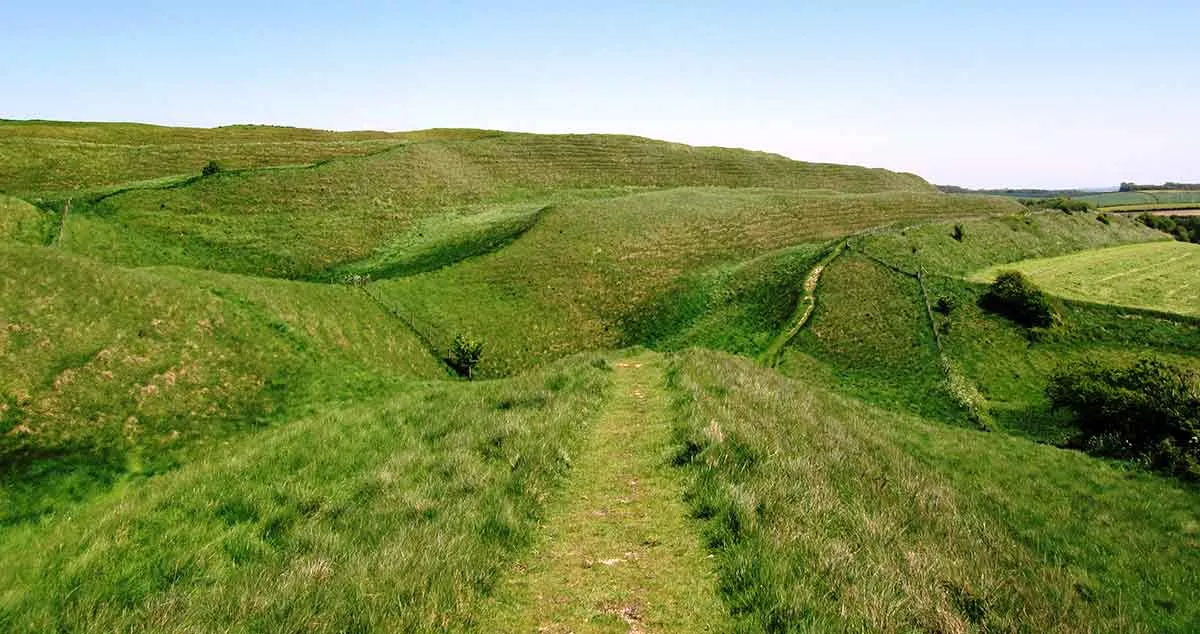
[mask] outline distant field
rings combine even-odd
[[[1107,211],[1121,213],[1126,212],[1153,212],[1157,215],[1177,215],[1181,216],[1190,215],[1194,215],[1200,211],[1200,202],[1186,202],[1182,203],[1154,203],[1127,205],[1116,205],[1103,208]]]
[[[977,280],[992,279],[999,270],[1018,270],[1028,275],[1049,292],[1069,298],[1194,315],[1200,315],[1200,245],[1177,242],[1156,242],[1085,251],[1059,257],[1029,260],[993,267],[973,276]]]
[[[1200,191],[1185,191],[1164,190],[1162,191],[1147,191],[1113,192],[1082,196],[1076,196],[1075,199],[1089,202],[1100,208],[1118,211],[1130,206],[1136,206],[1141,209],[1175,208],[1193,205],[1200,207]]]

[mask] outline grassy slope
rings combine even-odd
[[[513,372],[543,360],[581,350],[638,342],[639,335],[669,344],[670,332],[649,329],[644,324],[660,317],[642,312],[648,307],[665,306],[660,296],[679,293],[679,279],[712,267],[732,265],[795,244],[825,240],[879,224],[909,220],[1003,213],[1015,203],[998,199],[975,199],[968,203],[948,195],[915,193],[853,194],[767,190],[683,189],[556,206],[518,240],[504,250],[431,273],[376,284],[383,299],[408,317],[439,346],[444,348],[458,331],[472,333],[488,345],[482,370],[491,377]],[[752,349],[770,340],[757,324],[747,336],[751,340],[726,342],[731,348]],[[666,316],[684,328],[698,314]],[[711,334],[696,334],[697,339],[714,340]],[[774,312],[790,314],[791,306]]]
[[[953,298],[957,307],[949,318],[936,317],[947,330],[942,339],[948,357],[954,360],[981,392],[1001,428],[1044,441],[1061,442],[1072,433],[1060,414],[1051,411],[1044,390],[1049,378],[1063,364],[1086,357],[1125,361],[1141,356],[1151,356],[1200,370],[1200,321],[1191,318],[1081,302],[1060,302],[1058,308],[1064,322],[1051,332],[1034,340],[1021,328],[1001,317],[982,311],[977,305],[986,287],[955,278],[929,277],[927,283],[932,296]]]
[[[767,186],[791,189],[828,189],[846,192],[933,191],[930,186],[916,177],[862,168],[804,163],[755,152],[684,146],[629,137],[504,135],[477,139],[412,143],[377,155],[331,162],[311,169],[276,169],[224,174],[176,186],[128,191],[92,204],[77,204],[68,220],[66,248],[109,261],[128,265],[176,264],[234,272],[297,278],[318,278],[334,267],[373,257],[375,251],[415,227],[424,218],[450,212],[469,213],[508,204],[547,204],[579,197],[620,195],[636,189],[706,185],[736,187]]]
[[[917,281],[891,271],[859,255],[851,253],[840,257],[825,269],[816,296],[816,304],[810,323],[793,340],[782,358],[781,371],[791,374],[802,372],[801,368],[814,360],[827,368],[826,381],[885,407],[913,410],[929,416],[954,419],[959,413],[941,386],[944,380],[936,347]],[[808,356],[796,355],[801,350]]]
[[[22,200],[4,196],[0,196],[0,242],[14,242],[30,244],[43,244],[47,242],[53,229],[52,217],[30,204]]]
[[[1129,220],[1113,219],[1109,225],[1097,222],[1094,215],[1052,213],[962,222],[967,237],[961,242],[952,239],[953,224],[935,223],[876,233],[852,240],[852,250],[828,268],[819,289],[813,320],[783,354],[782,372],[845,388],[875,404],[952,422],[967,423],[965,414],[948,386],[917,280],[870,259],[877,258],[911,272],[923,267],[931,303],[944,296],[957,306],[949,317],[934,313],[946,357],[976,387],[1002,428],[1047,441],[1061,441],[1068,431],[1050,410],[1043,392],[1048,378],[1062,362],[1085,355],[1126,358],[1149,353],[1195,366],[1200,355],[1200,334],[1193,320],[1069,302],[1060,307],[1065,323],[1051,334],[1032,342],[1021,329],[976,307],[984,288],[961,277],[991,264],[1122,243],[1160,240],[1163,236]]]
[[[1021,271],[1050,293],[1070,298],[1200,316],[1200,245],[1177,242],[1156,242],[1092,250],[1051,258],[1026,260],[1005,265],[1001,268]],[[993,267],[971,277],[979,281],[991,281],[999,270]]]
[[[235,632],[459,632],[473,625],[481,597],[490,594],[512,557],[528,548],[546,496],[556,487],[604,398],[610,374],[580,358],[514,380],[484,384],[442,383],[410,387],[379,403],[336,409],[251,437],[171,474],[130,485],[46,526],[26,527],[0,535],[0,630],[11,632],[212,631]]]
[[[1167,480],[1124,470],[1095,459],[1014,438],[947,427],[871,407],[753,367],[748,361],[697,351],[676,362],[673,383],[679,397],[677,431],[681,462],[693,479],[688,500],[696,514],[708,520],[706,536],[716,556],[724,595],[743,632],[880,631],[1189,632],[1200,619],[1199,495]]]
[[[359,289],[262,280],[182,270],[128,270],[103,265],[50,248],[0,244],[0,368],[0,456],[4,456],[4,521],[46,510],[61,491],[38,491],[45,479],[74,473],[75,462],[102,464],[107,477],[130,470],[152,470],[176,460],[178,448],[219,440],[231,432],[297,413],[316,402],[360,397],[405,380],[446,376],[417,339]]]
[[[1031,258],[1056,256],[1083,250],[1124,244],[1169,239],[1166,235],[1148,228],[1132,219],[1117,217],[1107,218],[1109,224],[1098,221],[1099,216],[1091,213],[1067,214],[1058,211],[962,222],[966,237],[960,242],[952,237],[954,225],[947,223],[931,223],[910,228],[902,232],[885,232],[858,241],[860,249],[891,264],[913,272],[919,267],[932,274],[965,276],[989,266]]]

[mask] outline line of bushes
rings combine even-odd
[[[1025,198],[1018,200],[1021,204],[1030,209],[1044,210],[1049,209],[1059,210],[1070,213],[1090,211],[1094,209],[1094,205],[1090,202],[1062,196],[1058,196],[1050,198]]]

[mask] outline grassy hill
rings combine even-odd
[[[1011,198],[943,195],[914,175],[613,135],[537,135],[475,130],[343,133],[260,126],[190,129],[138,125],[0,121],[0,434],[0,561],[0,630],[45,632],[142,631],[577,631],[1189,632],[1198,623],[1197,492],[1192,484],[1058,447],[1078,430],[1045,396],[1047,381],[1066,361],[1152,357],[1200,371],[1200,322],[1176,304],[1096,300],[1054,280],[1127,279],[1150,258],[1165,272],[1178,245],[1137,221],[1091,213],[1031,213]],[[1027,266],[1051,293],[1059,323],[1033,332],[980,308],[985,270]],[[475,382],[459,381],[446,362],[458,334],[484,343]],[[1190,280],[1184,265],[1156,285],[1162,296],[1186,297]]]
[[[775,155],[719,148],[697,148],[631,137],[596,135],[552,136],[453,131],[414,134],[379,151],[314,163],[262,166],[271,156],[247,168],[200,179],[201,161],[176,177],[115,187],[82,195],[59,192],[31,195],[56,214],[64,213],[67,198],[74,198],[63,226],[65,249],[124,265],[173,264],[248,274],[307,279],[326,277],[334,267],[369,258],[414,227],[423,218],[449,213],[469,215],[499,206],[530,203],[539,206],[584,197],[624,195],[633,189],[659,189],[686,186],[760,187],[832,190],[857,193],[896,191],[933,192],[933,188],[918,177],[879,170],[797,162]],[[15,169],[16,182],[0,183],[0,190],[34,192],[46,186],[23,181]],[[38,174],[76,172],[67,164],[60,168],[31,167]],[[231,142],[230,148],[258,150],[264,146],[251,141]],[[13,157],[43,156],[37,148],[12,152]],[[127,175],[129,181],[172,173]],[[104,161],[85,157],[87,165],[104,165]],[[179,151],[195,157],[200,149],[184,148]],[[234,139],[248,132],[234,130]],[[305,139],[313,133],[297,131]]]
[[[1006,269],[1025,258],[1054,256],[1123,244],[1122,250],[1174,245],[1133,220],[1117,218],[1098,223],[1096,214],[1051,213],[987,218],[953,223],[934,222],[892,231],[880,231],[852,240],[848,253],[827,268],[810,325],[785,350],[779,369],[786,374],[848,387],[854,394],[878,405],[962,424],[982,412],[1002,429],[1048,441],[1061,441],[1066,431],[1059,416],[1050,410],[1044,391],[1049,375],[1070,361],[1085,358],[1130,359],[1144,353],[1195,366],[1200,350],[1196,320],[1183,314],[1167,314],[1074,301],[1058,301],[1063,325],[1032,341],[1023,328],[978,307],[985,287],[974,274],[984,268]],[[953,309],[946,316],[930,309],[943,297]],[[954,239],[956,226],[963,232],[963,240]]]
[[[82,465],[101,486],[124,474],[151,473],[171,465],[198,445],[215,445],[236,433],[297,415],[315,404],[376,394],[406,380],[445,377],[445,371],[417,337],[357,288],[254,279],[179,269],[133,270],[112,267],[46,247],[0,244],[0,265],[6,273],[0,285],[0,457],[4,460],[1,523],[54,509],[58,494],[74,497],[92,492],[88,481],[76,482],[75,467]]]
[[[383,300],[413,321],[430,339],[444,347],[457,332],[471,332],[491,347],[483,369],[488,375],[505,375],[549,358],[588,349],[651,342],[653,336],[635,322],[658,322],[665,317],[654,308],[662,306],[664,295],[679,296],[682,275],[715,275],[710,272],[796,245],[817,243],[882,224],[937,218],[995,214],[1013,210],[1008,201],[984,198],[965,203],[943,195],[906,192],[875,194],[767,190],[687,189],[557,205],[519,240],[503,250],[430,273],[381,282],[375,287]]]

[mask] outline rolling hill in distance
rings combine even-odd
[[[1033,209],[1012,196],[945,193],[915,174],[793,160],[776,154],[612,135],[545,135],[470,129],[343,133],[269,126],[178,128],[138,124],[0,120],[0,632],[1197,632],[1200,619],[1200,446],[1178,435],[1138,454],[1125,438],[1091,432],[1092,419],[1063,407],[1060,387],[1095,368],[1134,368],[1122,387],[1139,399],[1134,380],[1167,380],[1183,407],[1154,414],[1194,421],[1200,359],[1199,248],[1120,211],[1122,206],[1193,203],[1182,191],[1092,193],[1101,209]],[[995,281],[1016,270],[1050,317],[1034,328],[994,307]]]

